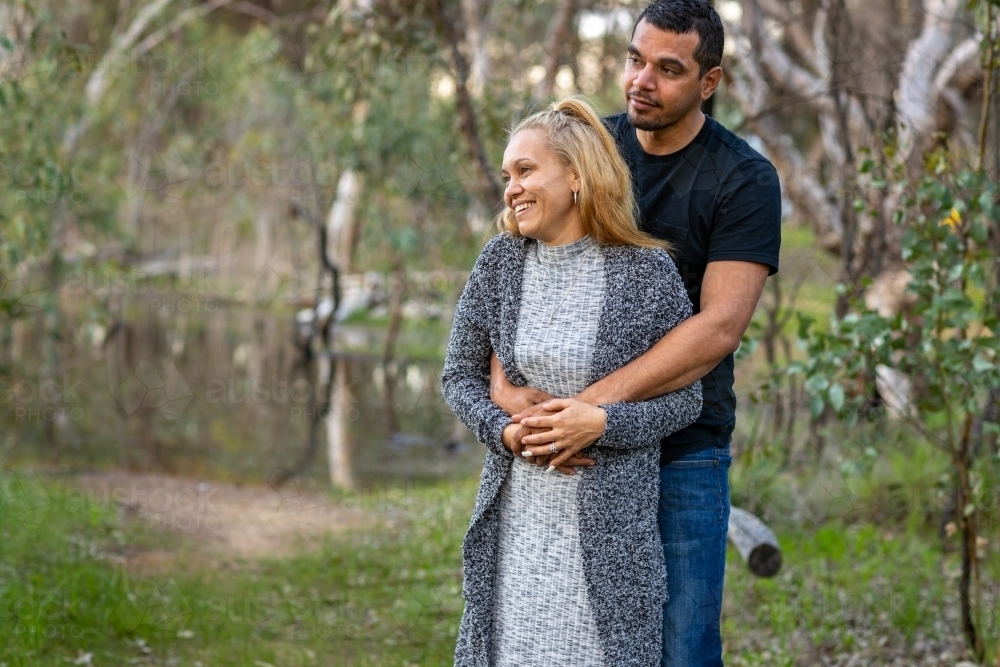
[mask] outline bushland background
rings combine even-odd
[[[623,108],[620,74],[631,26],[643,3],[582,0],[1,0],[0,10],[0,665],[449,665],[461,609],[460,544],[473,502],[482,451],[441,402],[437,382],[454,304],[500,200],[499,160],[511,121],[559,96],[582,92],[610,114]],[[723,616],[728,665],[1000,665],[1000,464],[997,440],[1000,119],[996,75],[1000,8],[994,0],[716,0],[727,29],[724,83],[705,109],[776,163],[784,197],[782,272],[771,278],[738,357],[739,428],[734,438],[733,503],[762,517],[778,534],[785,562],[777,577],[757,580],[731,550]]]

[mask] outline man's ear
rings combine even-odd
[[[721,81],[723,74],[722,67],[716,66],[708,71],[702,78],[702,84],[701,99],[706,100],[714,94]]]

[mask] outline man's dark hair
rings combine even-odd
[[[699,43],[693,57],[700,67],[699,77],[721,64],[724,44],[724,28],[720,17],[712,5],[705,0],[655,0],[641,12],[633,29],[633,34],[639,23],[644,20],[661,30],[678,34],[697,33],[699,37]]]

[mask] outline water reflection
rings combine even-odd
[[[197,313],[166,313],[148,303],[134,304],[112,331],[73,330],[54,342],[40,334],[41,320],[16,321],[0,332],[0,362],[5,385],[0,389],[0,418],[8,465],[28,464],[56,469],[123,469],[252,483],[304,475],[339,486],[361,488],[475,474],[482,462],[482,449],[444,405],[438,390],[439,362],[400,360],[386,363],[372,354],[318,355],[306,363],[293,343],[291,315],[240,307],[223,307]],[[355,327],[340,333],[358,340],[373,333]]]

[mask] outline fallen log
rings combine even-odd
[[[762,577],[772,577],[779,571],[782,563],[782,557],[779,544],[773,531],[761,520],[751,513],[736,507],[731,507],[728,529],[728,538],[734,545],[753,574]]]

